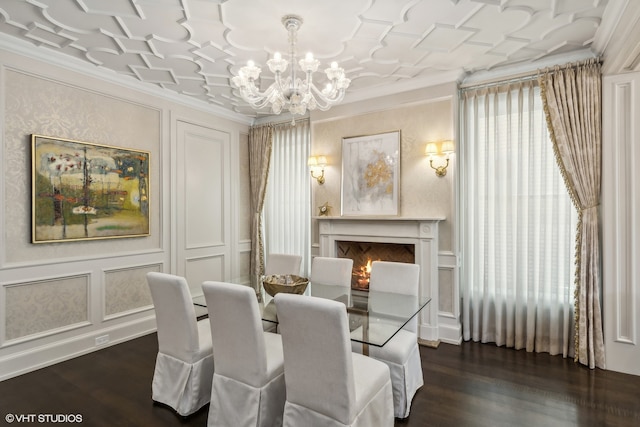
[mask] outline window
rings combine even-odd
[[[294,127],[288,123],[274,126],[272,154],[263,211],[264,219],[264,229],[265,255],[272,253],[284,253],[302,255],[301,272],[309,272],[311,237],[310,223],[311,211],[311,202],[309,174],[307,164],[310,147],[310,129],[309,120],[297,121]]]
[[[577,223],[577,214],[572,204],[554,157],[553,146],[549,137],[539,88],[534,80],[509,85],[463,90],[461,94],[461,144],[460,151],[461,193],[462,281],[464,339],[495,343],[529,351],[541,351],[568,356],[572,348],[575,232]]]

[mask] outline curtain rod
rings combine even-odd
[[[580,66],[593,64],[601,62],[601,57],[595,57],[593,58],[589,58],[585,60],[542,68],[529,72],[516,75],[504,80],[495,79],[476,84],[469,84],[465,85],[463,84],[459,86],[459,91],[463,93],[470,90],[474,90],[516,83],[524,82],[532,80],[537,80],[539,75],[545,73],[552,74],[561,69],[576,68]]]
[[[496,79],[476,84],[460,85],[459,90],[461,92],[465,92],[470,90],[474,90],[499,86],[505,85],[513,83],[518,83],[533,80],[537,80],[538,76],[538,71],[530,73],[522,74],[502,80],[498,80]]]
[[[269,122],[252,125],[251,127],[270,126],[278,126],[287,124],[291,124],[291,120],[289,119],[290,120],[285,120],[277,122]],[[308,117],[304,117],[296,119],[295,118],[295,123],[302,122],[311,119]]]

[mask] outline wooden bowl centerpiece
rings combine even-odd
[[[295,275],[279,275],[268,275],[263,277],[263,286],[265,290],[270,296],[275,297],[276,294],[281,292],[286,293],[303,294],[309,282],[308,278]]]

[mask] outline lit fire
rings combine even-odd
[[[363,289],[368,289],[369,285],[372,259],[368,259],[366,265],[360,266],[358,270],[354,271],[354,274],[357,278],[357,284],[358,288]]]

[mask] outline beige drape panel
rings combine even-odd
[[[599,213],[601,178],[601,73],[599,60],[594,59],[584,63],[548,69],[541,72],[539,79],[549,130],[560,168],[579,215],[576,243],[576,316],[575,357],[577,361],[592,368],[605,368],[605,359],[601,312],[601,258],[599,236]]]
[[[251,203],[251,252],[250,269],[251,285],[258,296],[260,288],[259,278],[264,272],[264,250],[261,220],[267,183],[272,148],[273,132],[273,125],[263,125],[261,126],[251,127],[249,133],[249,165],[250,181]]]

